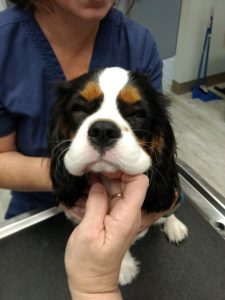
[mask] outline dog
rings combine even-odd
[[[92,71],[73,80],[58,83],[56,89],[56,98],[49,127],[49,140],[51,156],[51,164],[50,171],[53,184],[53,192],[58,202],[69,208],[73,207],[84,195],[89,186],[89,173],[111,173],[121,171],[131,175],[143,173],[148,175],[150,183],[142,209],[149,213],[169,210],[180,191],[178,172],[176,164],[176,143],[168,112],[168,99],[151,87],[148,76],[116,67],[110,67]],[[161,219],[156,223],[163,223],[165,233],[170,241],[178,243],[187,237],[188,231],[187,227],[173,215]],[[136,276],[139,270],[138,263],[127,250],[121,266],[119,281],[121,285],[129,284]],[[138,235],[137,239],[145,235],[146,231]]]

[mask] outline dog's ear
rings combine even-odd
[[[160,104],[156,112],[153,117],[150,130],[151,134],[150,140],[147,144],[152,147],[147,147],[149,154],[152,159],[152,165],[148,172],[150,183],[149,188],[142,208],[148,211],[161,211],[169,209],[176,197],[175,195],[179,190],[179,183],[177,167],[175,162],[176,154],[176,143],[172,127],[169,118],[166,105],[167,99],[158,95],[158,103]]]
[[[72,207],[77,199],[81,196],[81,191],[84,191],[87,184],[87,181],[85,177],[77,177],[73,176],[65,169],[64,162],[64,156],[71,143],[71,129],[69,126],[68,118],[66,109],[72,92],[72,83],[67,81],[58,83],[55,88],[56,94],[56,100],[52,110],[49,126],[48,136],[49,152],[50,158],[51,156],[50,174],[52,180],[53,188],[53,193],[57,201],[64,203],[68,207]]]
[[[60,81],[55,84],[54,90],[55,98],[55,102],[52,109],[50,118],[48,134],[48,140],[50,149],[53,149],[58,142],[62,140],[68,139],[69,131],[67,120],[67,114],[66,109],[68,100],[72,89],[71,82],[64,81]]]

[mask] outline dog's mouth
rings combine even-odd
[[[152,162],[150,155],[142,149],[134,138],[132,136],[131,141],[126,139],[124,141],[120,139],[117,144],[113,147],[104,152],[104,154],[97,151],[91,146],[85,144],[86,147],[79,147],[75,141],[73,143],[69,149],[66,153],[64,157],[64,163],[65,167],[70,174],[74,176],[82,176],[89,172],[100,173],[106,172],[113,173],[119,170],[123,172],[128,174],[133,175],[139,174],[144,172],[151,166]]]
[[[114,163],[109,161],[102,158],[100,158],[100,159],[90,164],[89,164],[88,168],[90,172],[91,171],[97,173],[107,172],[108,173],[113,173],[119,170],[119,167]]]

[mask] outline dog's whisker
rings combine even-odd
[[[151,140],[151,142],[145,141],[144,144],[147,145],[153,145],[154,144]]]
[[[62,157],[62,161],[64,157],[62,156],[64,155],[66,151],[68,151],[70,147],[66,147],[68,148],[63,149],[58,156],[57,161],[59,162],[61,159]]]
[[[59,147],[63,144],[67,142],[71,142],[73,140],[69,139],[65,139],[67,140],[63,140],[56,145],[52,150],[52,153],[54,153],[58,147]]]
[[[168,186],[168,184],[165,178],[161,173],[156,167],[152,166],[152,170],[156,171],[161,177],[163,179],[167,186]]]
[[[153,179],[153,170],[148,169],[146,173],[147,173],[146,175],[148,176],[149,180],[149,185],[151,188],[151,183]],[[150,173],[151,171],[151,174],[148,173]]]
[[[132,129],[135,133],[137,131],[141,132],[145,132],[151,135],[152,133],[150,131],[136,128],[132,128]]]
[[[64,170],[65,168],[64,163],[62,163],[63,161],[64,156],[65,152],[69,150],[69,147],[68,147],[64,149],[60,152],[60,153],[57,158],[56,165],[56,173],[57,175],[59,171],[61,166],[62,166]],[[67,175],[66,172],[65,175]]]
[[[155,159],[157,162],[158,156],[158,155],[156,151],[157,150],[153,150],[155,149],[150,146],[146,146],[148,147],[145,147],[145,149],[150,151],[151,152],[155,155]]]

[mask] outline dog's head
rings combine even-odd
[[[88,73],[74,80],[58,84],[57,91],[57,99],[53,109],[52,119],[50,123],[49,140],[51,147],[51,175],[55,194],[59,201],[63,201],[66,206],[73,206],[76,200],[81,196],[88,184],[87,173],[92,172],[114,172],[119,170],[129,174],[137,174],[147,172],[151,178],[150,190],[156,190],[148,197],[157,197],[163,183],[167,187],[164,194],[168,193],[168,186],[170,186],[174,197],[175,182],[166,177],[172,176],[177,177],[174,162],[175,143],[173,133],[169,121],[166,108],[167,100],[162,96],[152,89],[146,76],[115,67],[98,70]],[[150,199],[151,207],[146,206],[146,210],[152,210],[154,199]],[[159,210],[157,205],[153,210]],[[158,198],[158,202],[165,201]],[[156,186],[154,180],[158,181]]]

